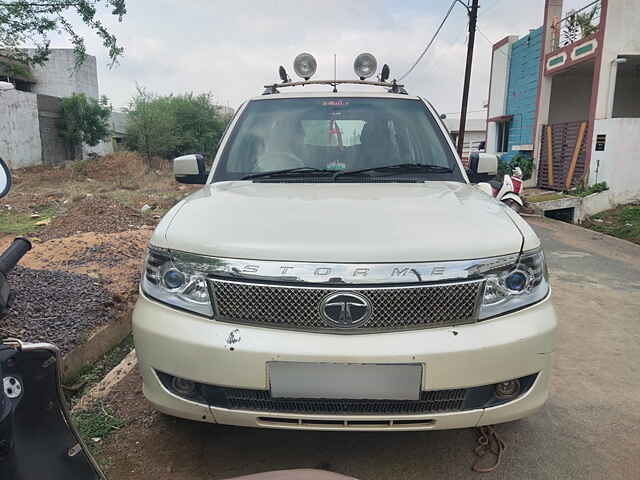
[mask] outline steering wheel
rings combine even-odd
[[[264,172],[274,170],[281,170],[291,168],[304,167],[305,165],[303,161],[296,155],[290,152],[281,152],[274,151],[270,152],[267,152],[259,156],[256,163],[257,170],[260,172]]]

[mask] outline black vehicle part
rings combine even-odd
[[[17,399],[14,400],[6,397],[3,386],[3,380],[8,373],[3,368],[4,365],[10,365],[14,363],[13,357],[17,351],[9,347],[0,345],[0,464],[7,458],[14,446],[13,435],[13,412]]]
[[[12,298],[10,288],[6,278],[6,276],[16,265],[19,261],[32,247],[31,243],[27,239],[19,237],[15,239],[11,245],[0,255],[0,313],[5,313],[10,306]]]
[[[31,242],[25,238],[19,237],[13,240],[13,242],[0,256],[0,273],[7,275],[16,265],[20,260],[32,247]]]
[[[4,480],[27,480],[43,478],[54,480],[72,479],[76,480],[101,479],[105,478],[87,451],[71,421],[61,389],[60,378],[60,358],[58,348],[49,344],[18,344],[14,345],[0,345],[0,378],[15,377],[21,382],[22,390],[18,398],[8,399],[3,389],[0,393],[0,419],[0,447],[4,446],[5,456],[0,458],[0,478]]]

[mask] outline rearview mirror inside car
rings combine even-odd
[[[493,154],[483,153],[475,151],[470,153],[469,158],[469,165],[467,172],[472,183],[485,182],[494,178],[498,172],[498,156]]]
[[[176,181],[187,184],[205,184],[209,173],[206,171],[205,158],[203,154],[190,154],[178,157],[173,160],[173,170]]]

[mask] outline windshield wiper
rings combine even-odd
[[[339,176],[358,174],[370,172],[387,172],[392,171],[386,175],[394,175],[398,173],[398,171],[416,171],[432,173],[452,173],[453,171],[451,168],[439,165],[415,163],[401,163],[399,164],[395,164],[383,166],[371,167],[362,169],[342,171],[334,173],[333,178],[334,182]]]
[[[335,170],[330,170],[322,169],[311,167],[297,167],[288,169],[276,170],[256,173],[247,175],[241,178],[242,180],[246,180],[258,178],[263,178],[275,176],[285,176],[293,174],[321,174],[335,173]]]

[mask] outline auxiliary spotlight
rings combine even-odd
[[[355,58],[354,65],[354,70],[356,74],[360,79],[360,80],[364,80],[374,75],[377,69],[377,62],[375,58],[372,54],[368,53],[362,53]]]
[[[315,73],[317,68],[317,64],[315,58],[311,54],[307,53],[301,53],[295,58],[294,63],[294,70],[297,75],[305,80],[309,80]]]

